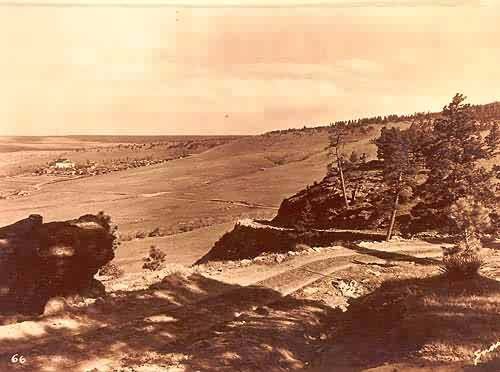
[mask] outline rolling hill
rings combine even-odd
[[[125,266],[137,269],[140,261],[151,245],[156,245],[170,253],[169,260],[181,259],[185,263],[191,263],[204,254],[223,233],[232,227],[236,220],[243,217],[256,218],[270,218],[274,216],[282,200],[309,184],[322,179],[329,159],[326,148],[328,139],[326,128],[321,128],[311,131],[296,131],[288,133],[270,133],[258,136],[241,138],[194,155],[155,166],[133,169],[92,177],[69,180],[44,185],[22,197],[0,200],[0,206],[3,212],[0,218],[0,225],[6,225],[34,213],[42,214],[47,221],[69,219],[85,213],[103,210],[110,215],[118,226],[123,242],[118,252],[117,262],[122,261]],[[348,144],[345,151],[355,149],[375,156],[375,147],[369,142],[379,133],[380,125],[367,134],[359,135],[358,141]],[[156,229],[160,231],[159,236],[143,239],[134,239],[146,237]],[[192,244],[194,252],[189,254]],[[182,245],[182,252],[176,247]]]

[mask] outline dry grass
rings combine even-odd
[[[463,250],[465,251],[445,254],[443,258],[443,264],[441,269],[444,274],[451,279],[468,279],[478,275],[480,268],[484,266],[484,262],[480,255],[476,252],[472,252],[471,250]]]
[[[433,275],[428,277],[385,281],[376,291],[351,302],[347,312],[334,322],[339,326],[331,339],[340,364],[348,360],[359,368],[364,368],[405,361],[436,363],[458,363],[463,367],[472,365],[476,351],[486,349],[500,339],[500,282],[481,276],[459,282],[451,281],[444,275]],[[493,352],[484,356],[480,363],[487,363],[500,357],[500,353]]]

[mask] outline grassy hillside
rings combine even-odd
[[[37,190],[30,189],[29,195],[0,201],[1,210],[0,225],[6,225],[33,213],[42,214],[46,220],[61,220],[102,210],[111,215],[118,225],[124,241],[121,248],[124,258],[137,262],[152,244],[175,251],[176,242],[182,242],[182,249],[189,250],[191,242],[199,256],[203,255],[224,232],[239,218],[270,218],[274,216],[282,200],[308,185],[324,177],[328,160],[326,148],[328,140],[326,127],[315,131],[283,133],[272,133],[259,136],[241,138],[198,154],[159,165],[96,176],[43,185]],[[375,147],[369,142],[377,136],[381,126],[374,126],[374,130],[366,134],[358,134],[357,141],[346,145],[346,151],[356,150],[375,156]],[[132,238],[147,235],[157,228],[165,236],[192,231],[175,237],[158,237],[136,240]],[[198,229],[205,242],[204,247],[197,235]]]
[[[26,177],[4,178],[0,183],[0,187],[22,187],[23,183],[29,191],[27,196],[0,201],[1,210],[0,225],[6,225],[34,213],[42,214],[46,220],[63,220],[87,213],[95,213],[102,210],[111,215],[118,225],[123,242],[117,257],[135,270],[139,268],[139,262],[152,244],[169,251],[171,259],[191,263],[204,254],[238,218],[271,218],[275,216],[282,200],[324,177],[329,159],[327,150],[328,134],[326,127],[315,128],[267,133],[263,135],[240,138],[191,156],[155,166],[127,170],[98,176],[51,183],[51,179]],[[376,147],[371,143],[384,125],[408,128],[409,121],[371,125],[372,130],[357,130],[343,149],[347,155],[354,150],[360,154],[365,152],[370,160],[376,158]],[[106,159],[112,151],[94,151],[94,156]],[[137,150],[124,147],[128,151],[143,153],[150,150],[144,148]],[[143,239],[157,229],[161,235]],[[82,152],[80,156],[90,153]]]

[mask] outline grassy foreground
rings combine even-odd
[[[380,286],[361,297],[351,300],[347,311],[332,318],[330,341],[331,345],[316,364],[318,371],[326,371],[328,365],[336,365],[338,370],[403,371],[500,371],[500,348],[497,344],[500,340],[500,284],[498,280],[498,252],[491,251],[491,260],[482,274],[469,280],[453,281],[441,274],[437,266],[428,267],[405,265],[399,275],[394,273],[381,281]]]

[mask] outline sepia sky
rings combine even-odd
[[[155,6],[159,0],[149,2],[147,7],[119,6],[119,2],[137,6],[139,0],[107,2],[108,6],[68,6],[80,1],[59,1],[67,6],[0,6],[0,135],[129,134],[252,134],[277,129],[325,124],[336,120],[383,114],[438,110],[457,92],[464,92],[472,103],[484,103],[500,100],[500,10],[493,1],[362,1],[331,0],[328,6],[298,6],[299,0],[289,0],[296,7],[286,7],[283,2],[205,0],[185,7]]]

